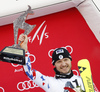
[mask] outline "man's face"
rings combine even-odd
[[[58,60],[56,61],[54,66],[55,66],[58,71],[62,74],[66,74],[71,72],[71,68],[72,64],[71,66],[71,60],[68,58],[62,58],[64,59]]]

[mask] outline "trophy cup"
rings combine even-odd
[[[18,42],[18,45],[17,43],[18,29],[21,28],[19,29],[24,29],[25,30],[24,33],[26,35],[28,35],[33,29],[36,25],[31,25],[25,22],[26,19],[28,14],[33,14],[33,11],[32,11],[30,6],[27,7],[29,7],[27,11],[25,11],[25,13],[20,16],[13,22],[14,32],[14,45],[13,46],[5,47],[0,53],[0,60],[6,62],[18,64],[24,65],[25,63],[25,50],[20,47],[21,42]]]

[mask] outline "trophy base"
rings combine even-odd
[[[11,47],[5,47],[0,53],[0,60],[6,62],[18,64],[23,65],[25,65],[25,51],[26,50],[17,48]]]

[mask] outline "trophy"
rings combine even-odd
[[[18,64],[24,65],[25,63],[25,50],[20,47],[20,44],[23,42],[18,42],[18,45],[17,43],[18,29],[21,28],[19,29],[24,29],[25,30],[24,33],[26,35],[28,35],[33,29],[36,25],[31,25],[25,22],[26,18],[27,20],[27,15],[29,14],[33,14],[33,11],[32,11],[30,6],[28,6],[28,10],[26,11],[25,12],[25,13],[20,16],[13,22],[14,32],[14,45],[12,46],[5,47],[0,53],[0,60],[6,62]]]

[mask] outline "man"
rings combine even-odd
[[[72,59],[71,56],[68,51],[64,48],[58,48],[53,52],[52,57],[52,63],[55,67],[54,69],[55,73],[55,77],[52,77],[46,76],[42,74],[38,71],[34,70],[32,71],[30,60],[29,56],[28,55],[29,53],[27,48],[28,48],[27,46],[28,40],[27,36],[23,34],[21,34],[19,38],[19,41],[23,42],[21,43],[21,47],[25,50],[26,54],[26,58],[25,56],[26,61],[26,65],[23,66],[25,71],[25,72],[29,78],[35,82],[36,84],[47,92],[81,92],[85,91],[82,81],[81,77],[79,76],[74,75],[71,69],[72,65],[71,67],[71,63]]]

